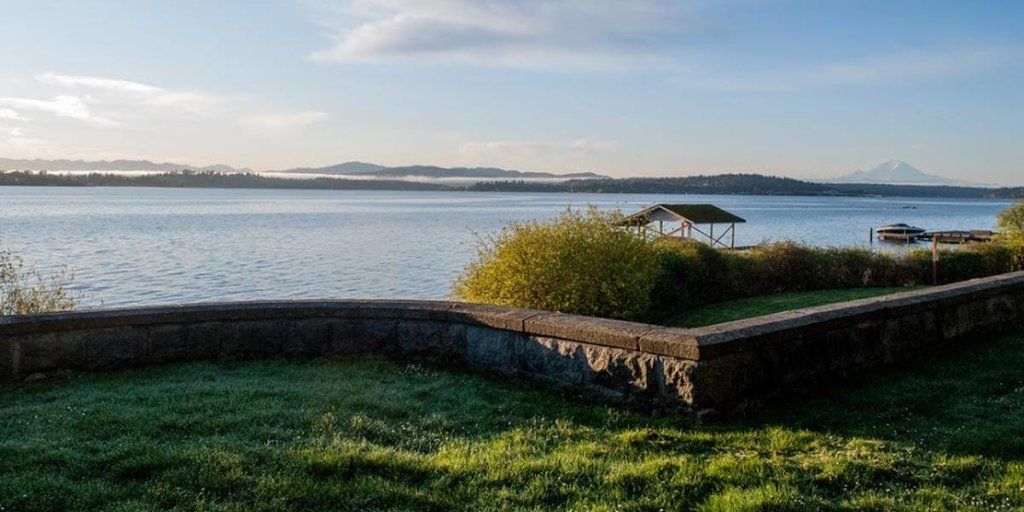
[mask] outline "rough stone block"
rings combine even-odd
[[[466,347],[465,363],[471,368],[492,371],[505,376],[513,376],[517,373],[516,362],[516,345],[524,336],[520,333],[478,326],[469,325],[465,327]]]
[[[944,340],[951,341],[965,336],[976,330],[979,326],[986,327],[991,320],[986,314],[985,302],[971,301],[956,304],[944,309],[942,319]]]
[[[250,321],[226,323],[221,336],[220,357],[229,360],[249,359],[280,354],[283,346],[283,340],[289,337],[291,327],[288,322],[269,320]]]
[[[739,352],[707,361],[701,361],[690,371],[689,378],[691,383],[691,405],[695,407],[708,407],[769,391],[780,383],[767,375],[765,366],[758,363],[758,355],[752,352]]]
[[[84,369],[91,370],[106,370],[130,367],[143,365],[148,362],[148,329],[144,326],[138,327],[120,327],[82,331],[76,334],[84,356]]]
[[[36,373],[70,369],[73,370],[82,369],[87,366],[85,353],[78,339],[68,333],[41,333],[22,336],[19,344],[20,350],[20,366],[19,371],[21,376],[29,375]]]
[[[516,366],[520,374],[541,377],[550,382],[571,386],[580,385],[592,379],[593,375],[582,352],[583,346],[579,343],[552,338],[531,335],[516,339]]]
[[[653,372],[658,391],[658,403],[669,406],[681,406],[686,407],[694,405],[694,374],[698,366],[698,362],[667,357],[659,357],[654,361]]]
[[[309,357],[322,355],[328,352],[332,337],[331,326],[325,319],[304,319],[290,322],[286,328],[282,328],[281,347],[281,354],[287,356],[298,356]]]
[[[399,325],[404,321],[391,319],[362,319],[357,328],[357,336],[367,344],[373,347],[376,352],[387,356],[395,356],[400,354],[399,342],[401,334],[399,330]]]
[[[440,361],[461,361],[465,354],[465,325],[434,321],[416,320],[399,321],[395,327],[395,334],[398,346],[404,356],[420,359],[428,359]]]
[[[1020,318],[1013,295],[998,295],[988,298],[986,302],[987,315],[994,320],[994,324],[1002,325],[1020,320]]]
[[[329,342],[325,352],[330,355],[346,355],[372,353],[378,348],[362,335],[362,322],[357,319],[329,319],[324,322],[329,330]]]
[[[861,343],[866,345],[865,350],[874,349],[880,356],[871,360],[876,363],[887,362],[895,362],[905,359],[910,354],[928,345],[942,342],[942,334],[936,312],[932,310],[908,315],[895,315],[886,319],[880,338],[876,339],[864,339]]]
[[[643,354],[637,351],[630,351],[590,345],[584,345],[582,350],[590,370],[593,374],[592,384],[615,392],[629,398],[651,399],[657,396],[658,390],[657,382],[652,375],[653,366],[656,356]]]
[[[14,382],[18,379],[19,373],[20,345],[19,347],[18,337],[10,336],[12,337],[0,338],[0,383]]]
[[[159,325],[149,327],[149,360],[155,363],[161,363],[179,361],[212,360],[218,356],[220,349],[220,344],[224,329],[224,324],[220,322],[207,322],[209,323],[175,325],[177,324]]]

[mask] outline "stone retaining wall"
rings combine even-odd
[[[924,290],[784,313],[697,329],[680,329],[522,309],[448,302],[414,301],[305,301],[251,302],[102,310],[0,317],[0,381],[17,382],[36,375],[62,371],[99,371],[179,361],[204,360],[233,360],[280,356],[346,356],[370,354],[456,366],[573,389],[598,399],[675,407],[705,408],[763,394],[794,384],[838,376],[905,359],[928,348],[968,339],[1024,320],[1024,272]]]

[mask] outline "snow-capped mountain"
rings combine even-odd
[[[897,160],[891,160],[869,170],[860,170],[827,181],[835,183],[860,183],[883,184],[928,185],[969,185],[969,183],[960,180],[956,180],[924,172],[903,161]]]

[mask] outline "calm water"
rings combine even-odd
[[[793,239],[819,245],[867,245],[869,227],[903,221],[928,229],[994,228],[995,214],[1009,202],[970,200],[604,194],[596,195],[474,193],[108,188],[0,187],[0,247],[8,248],[39,268],[66,263],[76,271],[78,284],[94,300],[109,306],[224,300],[320,297],[372,297],[444,298],[461,267],[472,257],[477,236],[494,232],[509,220],[545,218],[558,214],[568,205],[634,210],[654,202],[714,203],[749,220],[738,228],[737,244],[746,245],[765,240]]]

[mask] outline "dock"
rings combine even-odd
[[[917,238],[923,241],[936,241],[941,244],[961,244],[987,242],[992,241],[997,233],[989,230],[955,230],[951,231],[947,231],[925,232]]]

